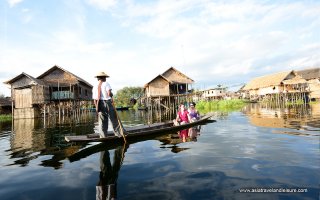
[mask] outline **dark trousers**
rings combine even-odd
[[[109,117],[112,124],[115,136],[120,137],[121,137],[121,130],[124,130],[122,124],[118,118],[114,107],[113,106],[111,100],[99,100],[98,111],[99,132],[100,137],[107,137],[108,127]]]

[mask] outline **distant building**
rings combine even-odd
[[[23,72],[19,75],[5,82],[5,84],[9,84],[11,87],[11,97],[15,104],[14,111],[14,118],[30,118],[39,117],[40,113],[39,106],[51,102],[60,102],[74,100],[72,101],[90,100],[92,97],[92,85],[87,82],[83,79],[64,69],[58,66],[54,66],[48,70],[41,75],[39,77],[35,78]]]
[[[204,90],[201,90],[202,96],[201,94],[202,99],[209,100],[218,100],[225,99],[225,96],[226,98],[228,92],[227,91],[227,87],[217,87],[215,88],[208,89]]]

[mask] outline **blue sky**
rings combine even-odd
[[[142,86],[172,66],[189,76],[195,81],[194,88],[202,89],[214,86],[218,84],[233,85],[246,82],[255,77],[271,73],[295,69],[320,67],[320,1],[316,0],[300,1],[289,0],[285,1],[253,1],[185,0],[178,1],[168,0],[151,1],[133,0],[63,0],[45,1],[23,0],[0,0],[0,81],[4,82],[18,75],[23,72],[36,77],[53,66],[57,65],[83,78],[92,84],[96,82],[94,75],[101,70],[110,75],[109,82],[115,91],[125,86]],[[0,94],[11,95],[7,85],[0,83]]]

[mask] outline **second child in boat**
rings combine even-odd
[[[180,125],[184,124],[189,123],[189,114],[183,103],[182,102],[179,106],[179,108],[176,119],[174,121],[174,125]]]
[[[200,119],[200,117],[199,112],[195,109],[195,105],[197,105],[193,102],[189,104],[188,114],[189,118],[190,123],[191,122],[194,122]]]

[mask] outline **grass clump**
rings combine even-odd
[[[197,111],[198,109],[201,113],[205,113],[213,111],[227,111],[227,112],[240,110],[246,103],[242,100],[238,99],[234,99],[230,100],[222,100],[204,101],[199,101],[196,105]]]

